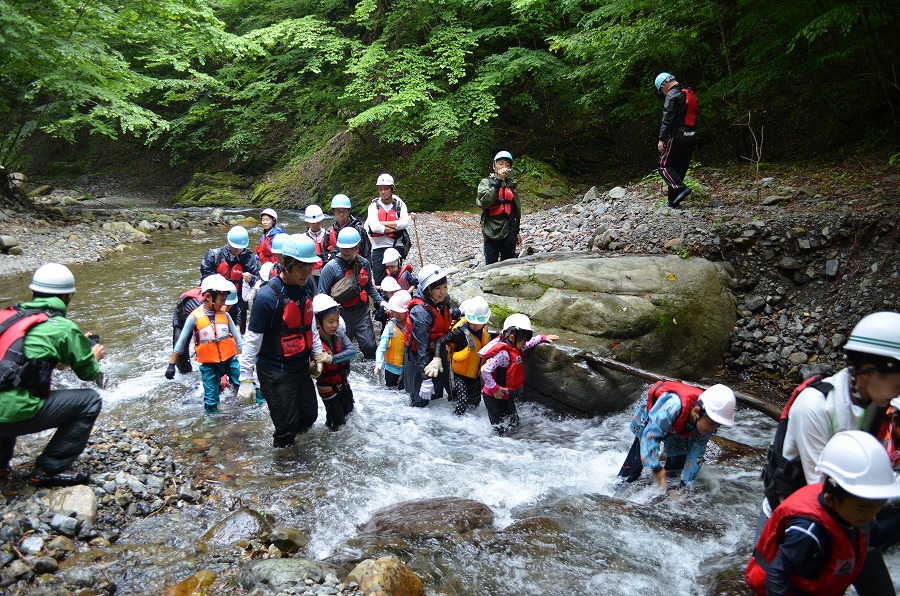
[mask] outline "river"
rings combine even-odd
[[[407,408],[404,396],[374,383],[370,363],[354,362],[350,378],[358,406],[345,427],[334,433],[324,428],[324,408],[313,430],[298,437],[298,456],[286,459],[276,458],[271,449],[271,423],[265,406],[242,407],[227,393],[217,415],[204,416],[197,371],[169,382],[162,377],[171,346],[171,310],[177,295],[197,283],[200,260],[207,248],[221,245],[225,232],[214,229],[194,239],[183,233],[154,233],[152,245],[139,246],[99,263],[71,266],[78,284],[69,315],[85,330],[100,334],[108,356],[101,364],[110,377],[100,421],[119,420],[142,433],[158,435],[193,461],[219,489],[220,498],[209,501],[199,517],[172,510],[123,527],[123,542],[164,546],[167,550],[129,577],[116,579],[121,592],[155,592],[209,563],[210,555],[195,548],[197,538],[237,502],[271,514],[281,523],[310,533],[309,559],[350,558],[355,554],[352,539],[376,509],[410,499],[453,496],[477,500],[491,507],[498,532],[528,517],[551,519],[551,528],[531,538],[523,535],[492,541],[412,541],[405,547],[405,561],[425,581],[427,594],[703,594],[711,590],[717,573],[740,569],[746,563],[761,498],[760,451],[769,441],[775,424],[755,411],[740,409],[735,428],[721,430],[721,436],[756,448],[751,455],[736,455],[713,444],[695,491],[663,498],[647,477],[633,485],[619,486],[614,478],[632,440],[628,427],[632,409],[605,418],[565,419],[530,403],[520,407],[521,427],[510,438],[493,436],[484,408],[459,419],[444,399],[424,409]],[[26,275],[7,278],[0,296],[7,303],[28,298]],[[894,552],[887,558],[896,578],[900,559]]]

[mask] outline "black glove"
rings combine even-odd
[[[165,374],[165,378],[169,379],[170,380],[174,379],[175,374],[176,370],[175,364],[169,364],[167,367]]]

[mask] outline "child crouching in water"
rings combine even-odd
[[[376,353],[376,362],[373,373],[377,378],[383,369],[385,373],[385,385],[390,388],[403,389],[402,381],[404,352],[404,337],[407,320],[408,306],[412,297],[406,292],[398,291],[393,294],[388,302],[388,308],[392,318],[385,324]]]
[[[346,423],[346,417],[353,410],[354,404],[353,394],[348,381],[350,361],[356,357],[358,350],[340,327],[340,305],[326,294],[318,294],[313,300],[313,309],[325,357],[322,361],[323,366],[322,371],[316,380],[318,394],[321,398],[326,410],[326,426],[333,431]]]
[[[482,385],[480,370],[484,362],[478,352],[490,341],[487,326],[490,316],[490,310],[487,301],[479,295],[462,303],[460,307],[464,316],[447,334],[437,340],[435,352],[442,355],[445,346],[451,350],[452,354],[450,363],[453,371],[452,384],[452,395],[456,402],[454,413],[459,416],[464,415],[467,409],[475,409],[481,401]]]
[[[533,330],[530,320],[526,315],[518,313],[508,316],[504,323],[501,335],[490,342],[479,351],[479,355],[486,360],[481,369],[481,377],[484,383],[482,395],[489,418],[497,433],[501,436],[518,425],[518,418],[514,401],[521,396],[524,385],[524,365],[522,353],[543,342],[551,342],[558,339],[558,335],[540,335],[533,338]]]

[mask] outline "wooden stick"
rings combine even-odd
[[[586,360],[597,365],[650,381],[670,380],[681,381],[678,379],[673,379],[610,359],[590,354],[584,354]],[[734,391],[737,401],[742,404],[766,415],[775,420],[779,420],[782,408],[767,400],[755,396]],[[689,384],[706,390],[709,386],[693,383]]]
[[[417,221],[415,214],[411,214],[410,216],[413,222],[416,240],[418,251],[420,258],[420,267],[424,267],[424,260],[418,233],[416,219]]]

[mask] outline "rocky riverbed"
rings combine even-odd
[[[791,386],[810,373],[839,368],[840,348],[854,322],[873,311],[898,308],[900,265],[896,259],[900,198],[895,190],[900,177],[892,172],[872,172],[865,184],[819,187],[812,180],[789,176],[747,180],[710,169],[683,210],[667,209],[657,182],[642,182],[623,187],[591,189],[567,204],[526,213],[523,224],[523,253],[587,251],[605,255],[645,253],[696,256],[731,263],[740,314],[724,362],[722,376],[771,383],[772,395],[785,397]],[[81,489],[39,490],[25,483],[26,470],[17,469],[3,487],[6,498],[0,530],[0,584],[9,591],[116,591],[116,586],[92,560],[99,552],[115,546],[128,522],[160,515],[201,513],[207,500],[218,498],[215,485],[183,455],[166,443],[119,424],[98,425],[81,463],[94,474],[92,484]],[[0,274],[30,271],[49,259],[66,263],[102,260],[137,243],[150,242],[162,229],[187,234],[218,224],[224,230],[235,221],[208,210],[176,211],[138,204],[121,207],[70,191],[48,189],[37,199],[39,211],[23,211],[10,203],[0,206],[0,235],[17,240],[9,254],[0,254]],[[482,262],[480,229],[475,213],[448,212],[418,214],[409,261],[420,266],[416,235],[421,241],[421,259],[448,267],[454,284]],[[302,533],[236,507],[238,521],[253,527],[239,542],[240,551],[223,554],[217,568],[193,575],[189,566],[184,566],[182,594],[207,586],[226,586],[227,570],[242,558],[277,562],[303,543]],[[342,581],[336,571],[314,566],[290,574],[303,582],[278,588],[287,594],[330,594],[358,592],[360,583]],[[243,574],[247,591],[281,571],[261,566]],[[22,467],[32,460],[39,445],[26,441],[13,463]],[[300,223],[283,222],[288,231],[301,231]],[[226,523],[217,531],[228,532],[232,526]]]

